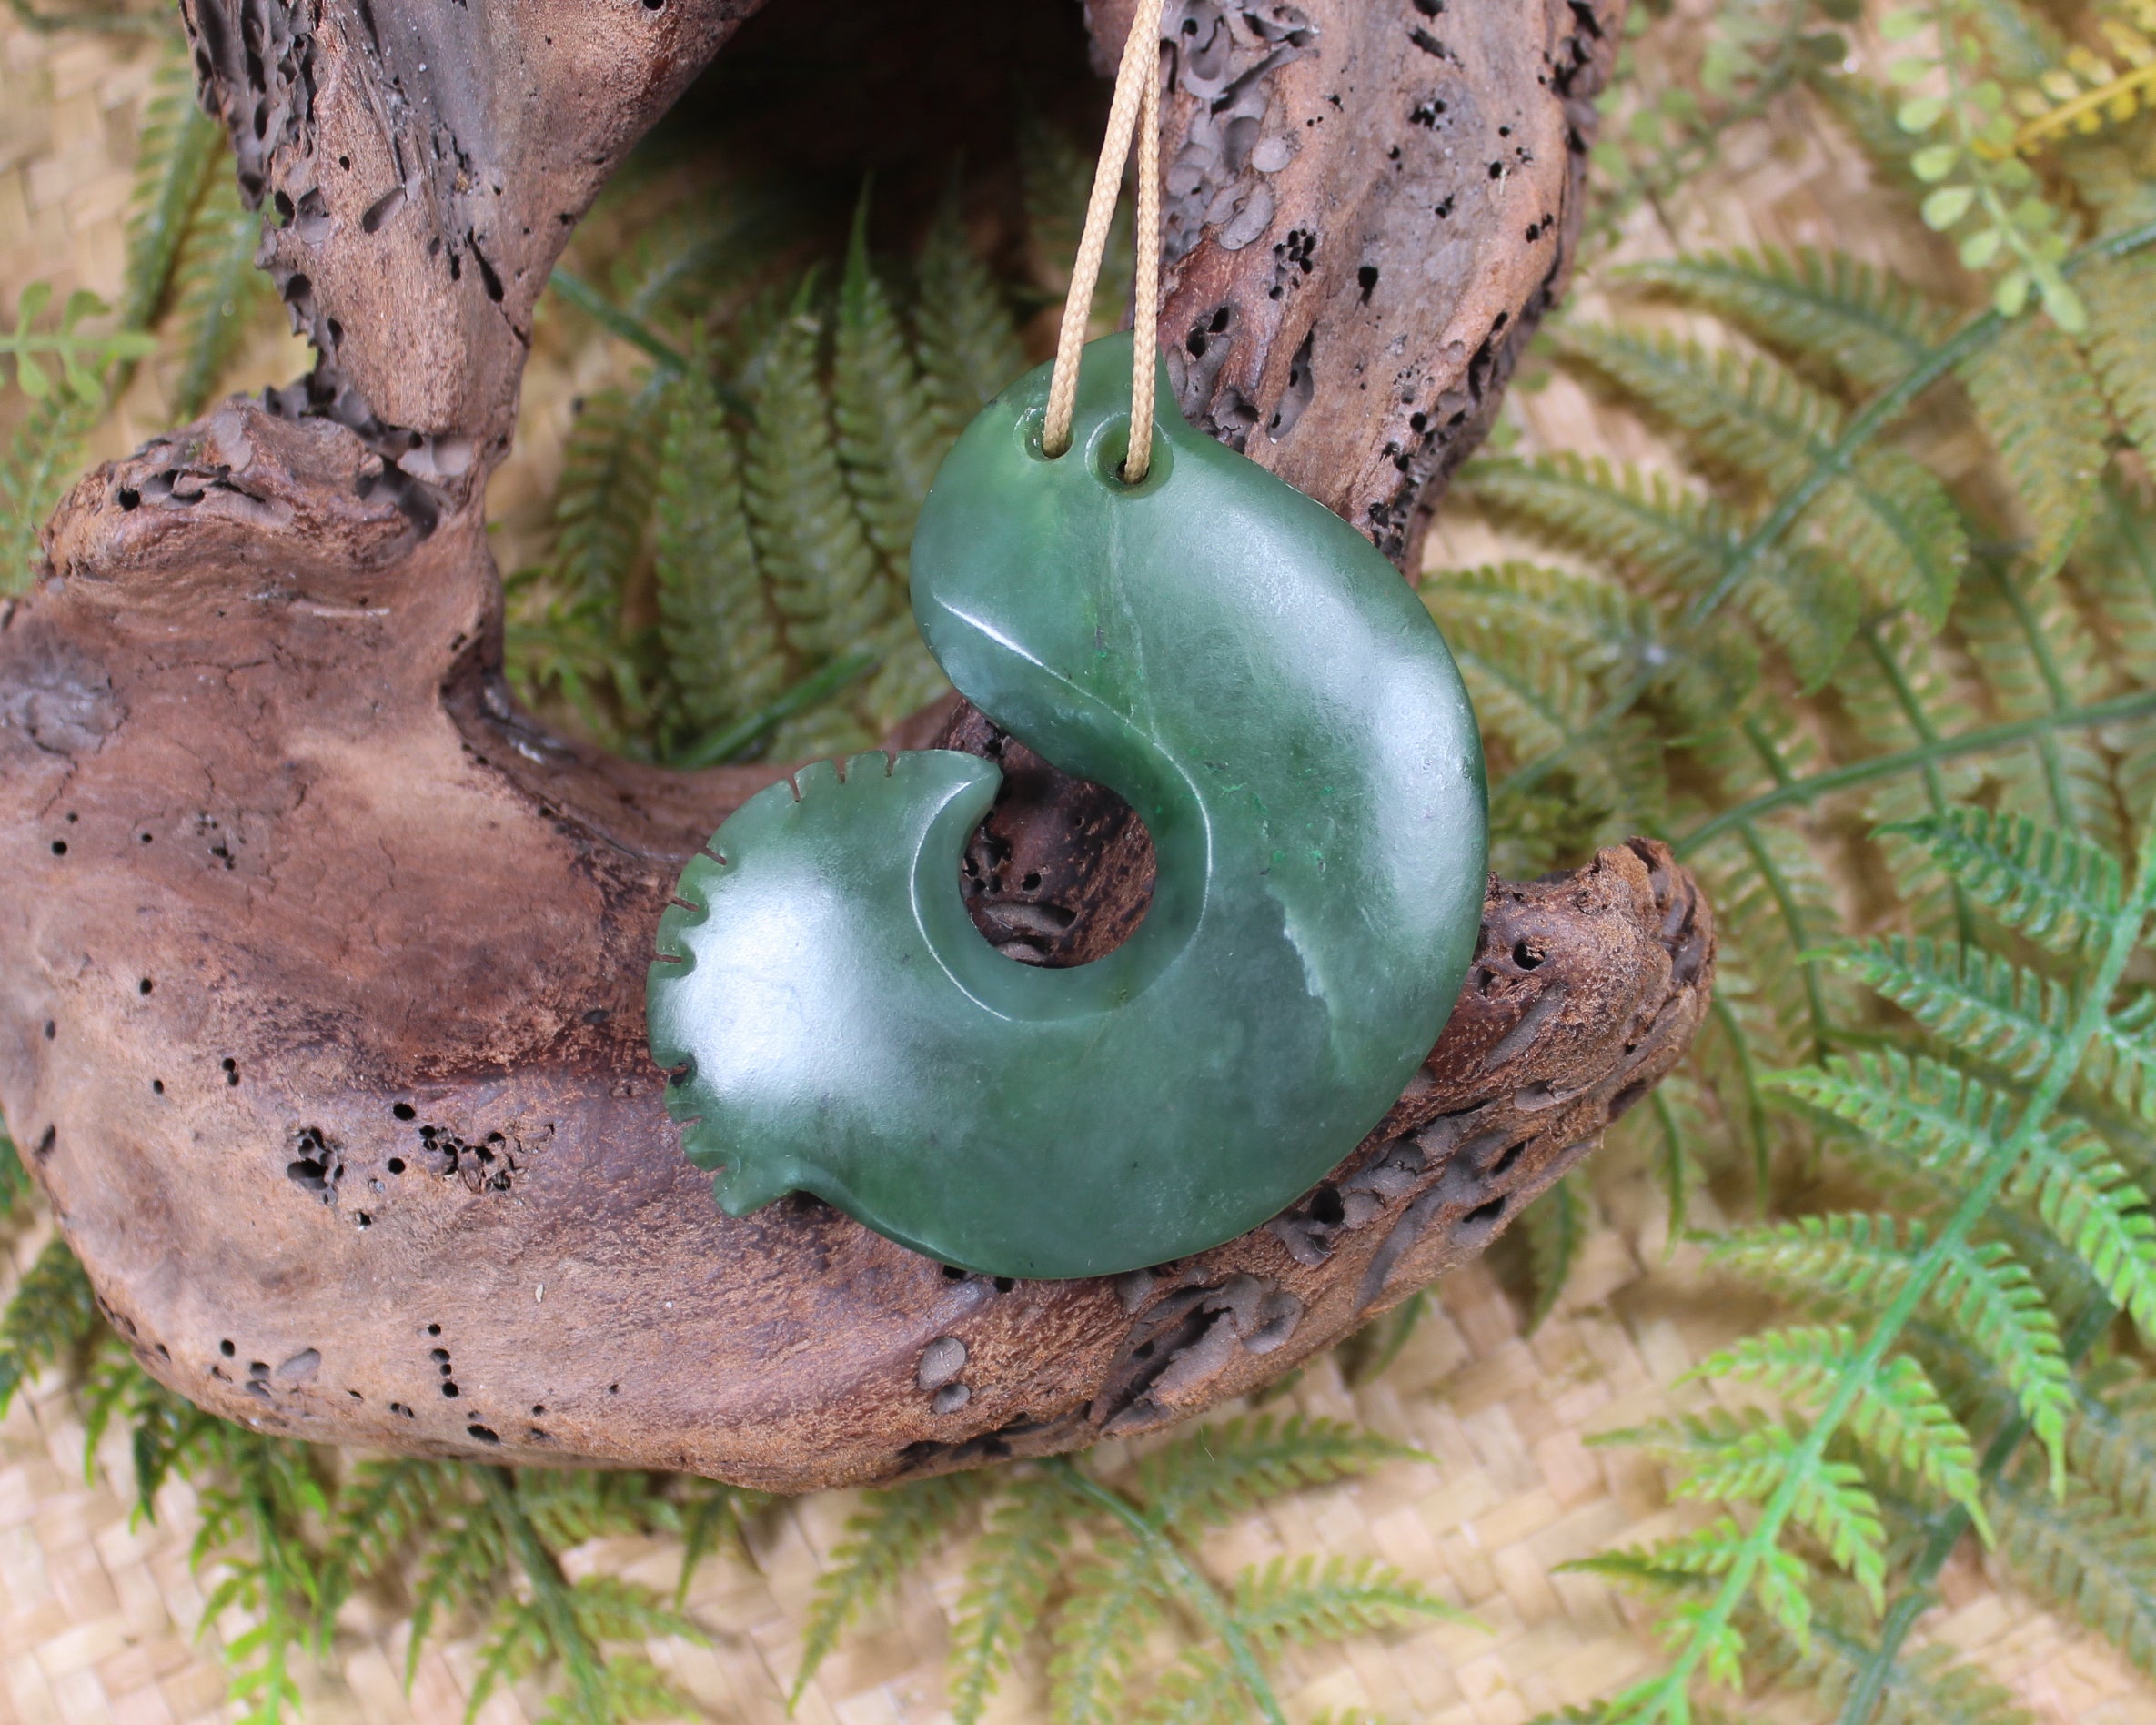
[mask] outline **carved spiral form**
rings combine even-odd
[[[1147,824],[1160,861],[1154,899],[1138,932],[1109,955],[1076,969],[1039,970],[1000,956],[971,923],[960,893],[961,852],[1001,782],[992,763],[948,750],[867,754],[811,767],[751,798],[688,866],[661,923],[650,986],[650,1035],[692,1158],[720,1167],[719,1201],[740,1216],[794,1189],[812,1192],[893,1239],[968,1270],[1039,1279],[1120,1273],[1198,1252],[1260,1225],[1320,1180],[1383,1116],[1442,1030],[1475,947],[1486,883],[1486,794],[1476,721],[1454,663],[1427,613],[1385,560],[1335,515],[1170,415],[1142,483],[1117,476],[1128,431],[1129,337],[1087,348],[1072,451],[1053,461],[1039,451],[1046,368],[989,404],[952,452],[922,513],[912,556],[914,611],[931,649],[961,691],[1032,749],[1124,796]]]

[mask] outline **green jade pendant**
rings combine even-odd
[[[1110,786],[1135,807],[1157,848],[1156,893],[1138,930],[1112,954],[1074,969],[1029,967],[992,950],[962,903],[961,856],[1001,782],[993,763],[957,752],[874,752],[811,765],[750,799],[683,871],[648,984],[650,1043],[694,1162],[717,1170],[719,1203],[740,1216],[791,1190],[813,1193],[895,1241],[964,1270],[1033,1279],[1123,1273],[1208,1248],[1265,1222],[1320,1181],[1386,1113],[1444,1027],[1476,943],[1486,885],[1486,799],[1477,725],[1451,655],[1412,589],[1369,543],[1315,501],[1182,422],[1164,384],[1150,474],[1133,488],[1117,477],[1129,424],[1130,337],[1096,340],[1083,353],[1072,449],[1054,460],[1039,452],[1050,368],[1026,376],[982,410],[945,459],[920,516],[912,553],[913,611],[929,647],[956,687],[992,720],[1065,771]]]

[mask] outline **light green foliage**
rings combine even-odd
[[[195,417],[207,405],[241,344],[277,298],[268,278],[254,267],[263,218],[243,206],[228,172],[216,173],[193,214],[176,267],[179,291],[175,313],[179,344],[178,365],[172,385],[173,409],[183,419]]]
[[[55,1236],[19,1281],[0,1319],[0,1413],[4,1413],[21,1385],[49,1366],[67,1360],[86,1348],[96,1334],[100,1321],[88,1279],[63,1239]]]
[[[1345,1638],[1405,1620],[1455,1615],[1448,1604],[1385,1566],[1365,1561],[1281,1559],[1246,1570],[1225,1590],[1211,1579],[1190,1551],[1195,1537],[1286,1493],[1353,1477],[1411,1450],[1333,1421],[1262,1417],[1199,1428],[1149,1457],[1127,1483],[1110,1484],[1065,1460],[991,1475],[942,1478],[877,1493],[852,1520],[821,1581],[794,1688],[797,1702],[845,1626],[977,1513],[981,1530],[955,1613],[951,1703],[960,1725],[980,1720],[1000,1680],[1030,1637],[1045,1626],[1052,1712],[1059,1725],[1230,1720],[1280,1717],[1259,1660],[1288,1644]],[[1169,1669],[1134,1693],[1132,1678],[1150,1629],[1165,1615],[1200,1631]]]
[[[720,730],[761,709],[781,694],[788,681],[789,663],[779,641],[777,619],[760,583],[743,497],[737,436],[707,377],[697,375],[674,387],[659,465],[655,567],[666,676],[679,725],[689,735]]]
[[[1717,1262],[1807,1303],[1852,1314],[1849,1326],[1785,1327],[1753,1336],[1702,1363],[1695,1376],[1752,1387],[1814,1417],[1719,1416],[1630,1435],[1676,1463],[1677,1495],[1759,1506],[1748,1523],[1725,1522],[1674,1563],[1658,1551],[1628,1559],[1636,1571],[1714,1577],[1711,1600],[1681,1583],[1669,1624],[1677,1659],[1668,1671],[1617,1698],[1617,1718],[1685,1720],[1693,1677],[1732,1679],[1742,1609],[1750,1600],[1808,1656],[1808,1607],[1793,1606],[1784,1534],[1800,1529],[1882,1609],[1889,1555],[1881,1480],[1921,1483],[1981,1532],[1996,1531],[2009,1564],[2144,1663],[2156,1655],[2149,1548],[2111,1498],[2137,1459],[2139,1424],[2075,1382],[2072,1370],[2095,1333],[2084,1320],[2128,1312],[2141,1327],[2156,1316],[2156,1231],[2147,1198],[2092,1126],[2063,1112],[2080,1070],[2139,1002],[2119,1003],[2119,985],[2156,903],[2156,839],[2145,842],[2131,891],[2115,859],[2074,836],[1984,812],[1953,809],[1904,827],[1929,861],[2010,929],[2046,943],[2073,967],[2064,976],[2021,967],[1973,943],[1869,941],[1843,948],[1851,969],[1878,983],[1936,1039],[1938,1054],[1862,1048],[1777,1077],[1776,1087],[1834,1124],[1829,1141],[1917,1219],[1839,1213],[1737,1230],[1709,1243]],[[1970,1422],[1998,1419],[1995,1384],[2049,1456],[2006,1480],[1979,1460]],[[2069,1460],[2083,1463],[2097,1487],[2069,1479]],[[1866,1459],[1849,1460],[1833,1444],[1846,1433]],[[1867,1659],[1888,1670],[1891,1647]]]
[[[1520,1224],[1526,1236],[1534,1283],[1534,1298],[1529,1313],[1529,1329],[1537,1328],[1556,1306],[1587,1234],[1585,1183],[1568,1173],[1520,1213]]]
[[[958,186],[954,181],[930,227],[915,262],[916,293],[913,318],[917,350],[926,383],[934,398],[947,435],[955,437],[985,402],[1023,371],[1026,363],[1006,294],[967,241]]]
[[[1744,357],[1727,349],[1712,355],[1690,343],[1611,328],[1567,326],[1558,336],[1560,352],[1603,375],[1679,437],[1701,466],[1742,486],[1783,494],[1800,482],[1847,429],[1846,415],[1831,398],[1764,356]],[[1905,607],[1934,625],[1943,618],[1955,592],[1965,555],[1964,535],[1944,488],[1914,459],[1892,449],[1875,449],[1859,471],[1827,479],[1808,509],[1807,524],[1851,568],[1875,606]]]
[[[35,281],[21,291],[13,332],[0,330],[0,352],[14,358],[16,386],[34,401],[43,401],[62,387],[84,402],[96,402],[102,397],[104,372],[114,361],[141,358],[155,348],[155,339],[141,331],[86,332],[78,328],[84,318],[100,318],[110,309],[94,294],[80,288],[70,294],[53,328],[36,328],[52,297],[49,284]],[[58,379],[46,368],[48,363],[59,366]]]

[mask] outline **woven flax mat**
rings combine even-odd
[[[1290,1498],[1217,1537],[1204,1553],[1221,1571],[1280,1552],[1377,1556],[1431,1583],[1477,1619],[1287,1655],[1281,1690],[1293,1717],[1358,1705],[1416,1725],[1508,1725],[1606,1692],[1647,1670],[1653,1653],[1637,1609],[1595,1579],[1552,1573],[1566,1559],[1653,1538],[1677,1525],[1656,1467],[1627,1450],[1587,1448],[1589,1435],[1667,1415],[1703,1392],[1667,1387],[1751,1316],[1702,1284],[1687,1253],[1666,1254],[1657,1201],[1619,1187],[1557,1310],[1533,1336],[1495,1275],[1480,1264],[1448,1277],[1406,1349],[1379,1380],[1351,1393],[1330,1358],[1314,1362],[1285,1402],[1313,1414],[1355,1419],[1426,1450],[1431,1462],[1393,1465],[1353,1485]],[[0,1427],[0,1720],[160,1725],[228,1717],[216,1643],[242,1622],[201,1623],[207,1584],[189,1571],[194,1499],[183,1482],[161,1492],[155,1522],[134,1521],[124,1434],[113,1434],[86,1478],[81,1421],[62,1384],[31,1385]],[[0,318],[29,279],[117,291],[136,127],[162,49],[144,43],[29,31],[0,25]],[[655,1643],[651,1656],[719,1721],[779,1722],[816,1575],[854,1500],[831,1493],[786,1505],[758,1525],[751,1564],[720,1558],[704,1565],[688,1603],[710,1644]],[[1994,1582],[1967,1550],[1941,1576],[1942,1604],[1921,1621],[1917,1639],[1971,1654],[2049,1725],[2156,1725],[2156,1692],[2106,1648]],[[1862,182],[1798,119],[1735,136],[1708,194],[1688,196],[1681,233],[1637,221],[1619,254],[1688,245],[1830,241],[1876,254]],[[962,1557],[952,1553],[909,1579],[894,1605],[873,1613],[825,1666],[797,1715],[808,1725],[926,1725],[946,1718],[941,1664]],[[404,1689],[405,1629],[393,1614],[361,1599],[343,1616],[328,1668],[307,1677],[314,1721],[455,1721],[462,1717],[476,1656],[469,1640],[433,1646]],[[1526,443],[1653,460],[1630,421],[1606,416],[1561,379],[1512,406]],[[571,1553],[572,1572],[599,1568],[670,1588],[678,1554],[658,1541],[609,1540]],[[95,453],[116,454],[167,422],[156,365],[145,367]],[[244,353],[230,381],[247,387],[290,377],[306,364],[297,342],[264,338]],[[1045,1719],[1038,1670],[1019,1671],[992,1716],[1005,1725]],[[479,1714],[486,1725],[515,1725],[539,1711],[537,1693],[500,1692]],[[566,379],[534,376],[527,417],[567,416]],[[1493,548],[1458,529],[1439,535],[1433,559],[1476,561]],[[510,496],[534,489],[529,457],[504,479]],[[559,424],[534,426],[528,448],[558,448]],[[44,1243],[35,1233],[15,1244],[17,1268]],[[20,403],[0,399],[0,431]]]

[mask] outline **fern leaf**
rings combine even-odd
[[[1758,251],[1695,254],[1627,268],[1622,278],[1648,286],[1685,304],[1712,311],[1769,348],[1814,362],[1866,391],[1886,388],[1924,361],[1948,333],[1949,316],[1897,277],[1843,254],[1802,247],[1788,253],[1770,247]]]
[[[65,1240],[56,1236],[48,1243],[18,1284],[0,1319],[0,1414],[5,1411],[20,1386],[46,1367],[72,1356],[95,1336],[101,1322],[90,1280]]]
[[[2074,1395],[2056,1319],[2023,1264],[2002,1243],[1963,1244],[1949,1255],[1927,1296],[1926,1306],[1991,1367],[2010,1387],[2025,1417],[2057,1465],[2063,1466],[2063,1432]],[[1901,1290],[1929,1242],[1920,1223],[1903,1227],[1894,1216],[1839,1214],[1731,1232],[1708,1242],[1709,1260],[1802,1299],[1874,1316]]]
[[[1416,1580],[1372,1559],[1334,1557],[1321,1564],[1308,1554],[1297,1558],[1280,1557],[1245,1570],[1237,1578],[1232,1608],[1235,1623],[1255,1649],[1267,1649],[1282,1645],[1342,1639],[1421,1619],[1463,1620],[1464,1613]]]
[[[745,466],[746,499],[757,552],[790,643],[806,669],[870,642],[897,606],[897,590],[885,580],[846,487],[817,370],[823,320],[810,308],[811,283],[803,283],[791,313],[773,335],[759,361],[752,389],[755,415]]]
[[[1187,1535],[1233,1518],[1268,1498],[1305,1487],[1332,1483],[1365,1473],[1390,1459],[1418,1458],[1419,1451],[1342,1422],[1295,1415],[1281,1420],[1268,1415],[1201,1427],[1150,1457],[1140,1468],[1139,1485],[1150,1521],[1157,1528]]]
[[[2100,1024],[2084,1066],[2092,1086],[2129,1115],[2156,1125],[2156,994],[2148,994],[2123,1011],[2110,1015]]]
[[[2092,1385],[2087,1374],[2077,1386],[2077,1407],[2065,1433],[2071,1477],[2080,1486],[2106,1497],[2121,1514],[2144,1526],[2156,1515],[2156,1397],[2146,1378],[2138,1378],[2123,1387]]]
[[[1568,1173],[1520,1213],[1520,1225],[1526,1236],[1535,1291],[1527,1327],[1531,1334],[1554,1309],[1570,1273],[1586,1232],[1586,1203],[1577,1188],[1573,1175]]]
[[[26,1211],[33,1188],[18,1153],[4,1125],[0,1125],[0,1227],[19,1223]]]
[[[58,391],[33,406],[13,435],[4,464],[0,462],[0,596],[20,590],[37,569],[41,557],[38,535],[73,480],[79,449],[101,410],[101,405],[86,402],[70,391]]]
[[[196,206],[175,274],[179,294],[177,314],[183,327],[179,368],[171,385],[174,410],[180,419],[193,419],[203,411],[259,312],[275,302],[268,277],[255,267],[262,218],[241,203],[235,182],[219,175]]]
[[[954,1614],[949,1688],[954,1725],[977,1725],[1020,1640],[1043,1616],[1048,1595],[1062,1572],[1077,1508],[1061,1476],[1052,1472],[1016,1479],[998,1496],[973,1553]]]
[[[2083,1134],[2070,1131],[2040,1134],[2008,1185],[2008,1197],[2030,1202],[2043,1224],[2077,1258],[2116,1305],[2131,1313],[2144,1339],[2156,1336],[2156,1221],[2148,1213],[2149,1201],[2100,1145]]]
[[[1088,201],[1095,159],[1091,149],[1081,147],[1067,133],[1030,111],[1021,116],[1017,152],[1029,248],[1036,279],[1059,299],[1067,292]],[[1119,204],[1111,227],[1089,314],[1088,338],[1106,333],[1117,322],[1133,265],[1128,202]]]
[[[1885,1361],[1863,1388],[1847,1418],[1848,1430],[1866,1448],[1925,1481],[1969,1511],[1973,1523],[1990,1538],[1980,1503],[1975,1451],[1967,1431],[1949,1411],[1917,1360],[1895,1355]],[[1854,1332],[1839,1326],[1788,1327],[1755,1333],[1703,1361],[1686,1376],[1757,1384],[1794,1405],[1814,1408],[1830,1396],[1859,1350]]]
[[[1716,502],[1692,498],[1660,478],[1565,453],[1536,461],[1486,459],[1470,464],[1456,486],[1460,494],[1541,532],[1557,543],[1608,561],[1652,590],[1690,597],[1714,590],[1733,567],[1743,536],[1738,524]],[[1807,692],[1823,683],[1845,649],[1859,620],[1862,595],[1840,565],[1801,546],[1763,548],[1752,555],[1746,577],[1735,590],[1735,602],[1762,635],[1780,648]]]
[[[1908,1012],[1939,1040],[1974,1061],[1993,1065],[2021,1080],[2030,1078],[2055,1053],[2060,1027],[2068,1022],[2071,997],[2065,987],[1977,946],[1950,946],[1925,938],[1890,937],[1862,942],[1843,950],[1839,962],[1865,984]]]
[[[1763,1501],[1789,1480],[1803,1435],[1799,1428],[1756,1411],[1740,1417],[1718,1411],[1611,1437],[1634,1443],[1674,1463],[1678,1470],[1672,1497],[1727,1503]],[[1877,1501],[1856,1465],[1823,1456],[1799,1475],[1790,1518],[1817,1537],[1838,1566],[1847,1569],[1878,1608],[1884,1593],[1885,1533]]]
[[[1859,1623],[1859,1606],[1840,1588],[1813,1588],[1818,1602],[1808,1633],[1799,1638],[1772,1621],[1746,1622],[1759,1672],[1780,1691],[1817,1703],[1827,1716],[1839,1716],[1873,1652],[1874,1635]],[[1942,1647],[1904,1650],[1890,1664],[1868,1725],[2034,1725],[2010,1692]]]
[[[2149,328],[2146,309],[2156,291],[2156,261],[2146,251],[2121,257],[2092,256],[2076,276],[2076,287],[2089,313],[2090,328],[2083,344],[2087,358],[2114,417],[2143,459],[2156,465],[2156,341]]]
[[[847,1536],[835,1549],[820,1578],[805,1631],[800,1665],[790,1695],[790,1706],[797,1705],[819,1668],[836,1645],[840,1635],[868,1606],[891,1592],[912,1569],[946,1540],[984,1490],[984,1481],[972,1474],[931,1478],[871,1494],[862,1508],[846,1522]]]
[[[1882,1151],[1926,1174],[1968,1175],[2012,1132],[2013,1099],[1950,1065],[1890,1050],[1830,1059],[1823,1068],[1780,1075],[1777,1086],[1855,1126]],[[2082,1135],[2048,1131],[2035,1134],[2003,1191],[2007,1201],[2023,1203],[2148,1334],[2156,1334],[2156,1222],[2147,1215],[2147,1200],[2100,1147]]]
[[[2066,956],[2074,957],[2111,927],[2121,903],[2120,870],[2112,857],[2086,842],[2019,815],[1995,815],[1981,810],[1956,808],[1947,813],[1899,824],[1888,830],[1906,834],[1925,847],[1970,896],[2007,925]]]
[[[360,1461],[339,1492],[329,1533],[327,1568],[350,1584],[393,1577],[413,1547],[439,1528],[451,1524],[467,1502],[461,1470],[450,1463],[401,1459]]]
[[[1639,1591],[1657,1595],[1700,1591],[1705,1583],[1728,1572],[1746,1545],[1745,1529],[1726,1514],[1688,1534],[1650,1548],[1599,1554],[1561,1565],[1560,1570],[1596,1574]],[[1816,1579],[1809,1567],[1795,1553],[1776,1547],[1762,1554],[1754,1584],[1754,1596],[1762,1610],[1799,1644],[1808,1636]],[[1597,1444],[1632,1441],[1638,1434],[1615,1431],[1588,1440]]]
[[[1060,1725],[1123,1725],[1130,1670],[1148,1626],[1174,1594],[1159,1575],[1148,1545],[1119,1528],[1098,1537],[1093,1559],[1080,1566],[1071,1579],[1071,1596],[1053,1625],[1049,1675],[1053,1714]]]
[[[2016,321],[1960,369],[1979,424],[1990,440],[2033,533],[2030,555],[2038,567],[2049,571],[2063,558],[2084,527],[2105,462],[2108,419],[2103,400],[2073,343],[2049,319],[2026,318]]]
[[[1845,428],[1842,409],[1773,360],[1726,351],[1712,356],[1690,343],[1615,329],[1567,325],[1558,333],[1562,354],[1599,372],[1651,415],[1676,429],[1702,465],[1728,473],[1765,492],[1783,493],[1813,476]],[[1950,603],[1966,554],[1965,537],[1951,501],[1934,476],[1899,450],[1874,446],[1867,451],[1861,474],[1829,480],[1805,513],[1810,525],[1855,571],[1876,603],[1904,607],[1935,628]]]
[[[1135,1718],[1138,1725],[1241,1725],[1249,1716],[1249,1697],[1229,1661],[1214,1647],[1200,1646],[1187,1649],[1173,1666],[1154,1680]]]
[[[510,1553],[499,1518],[481,1506],[467,1503],[428,1540],[413,1588],[413,1610],[404,1677],[408,1690],[428,1638],[438,1617],[453,1614],[472,1602],[499,1596],[510,1565]]]
[[[871,267],[867,249],[865,194],[856,211],[838,304],[833,345],[831,398],[838,456],[868,536],[902,588],[907,580],[912,526],[946,446],[943,426],[933,408],[886,289]]]
[[[948,436],[954,438],[991,398],[1016,378],[1024,368],[1024,355],[1011,310],[996,281],[968,244],[955,183],[939,206],[916,261],[918,295],[912,316],[917,358]]]
[[[706,377],[697,372],[674,390],[659,465],[655,567],[662,643],[674,706],[686,730],[708,734],[770,705],[791,680],[777,624],[759,577],[740,482],[740,458],[722,409]]]
[[[563,589],[572,594],[618,607],[629,590],[650,531],[657,478],[661,470],[660,439],[668,424],[666,385],[654,378],[632,395],[611,388],[583,398],[564,444],[562,471],[555,491],[553,565]]]
[[[126,326],[143,328],[154,322],[165,307],[192,217],[225,154],[224,127],[196,101],[193,70],[185,58],[176,56],[161,68],[139,137],[121,316]]]
[[[2156,1675],[2156,1543],[2139,1523],[2117,1515],[2089,1496],[2070,1490],[2063,1499],[2011,1475],[1994,1485],[1992,1503],[2001,1547],[2016,1579],[2040,1597],[2107,1639],[2143,1673]]]

